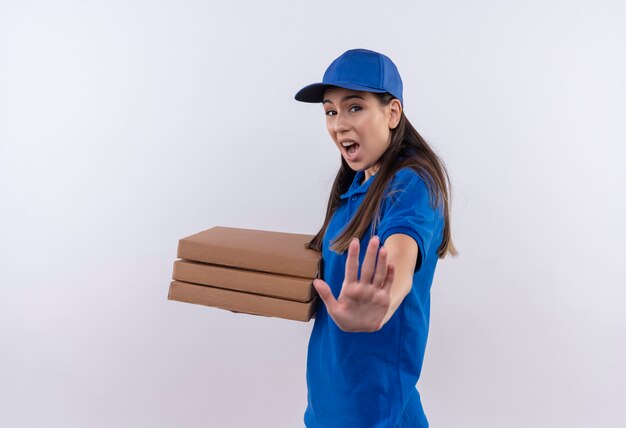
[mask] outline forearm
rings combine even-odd
[[[382,321],[380,328],[390,320],[404,299],[411,289],[412,283],[405,280],[404,281],[400,278],[396,278],[398,279],[392,284],[390,292],[390,300],[391,298],[390,306],[385,316]]]

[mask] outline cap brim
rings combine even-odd
[[[325,91],[328,87],[333,86],[349,89],[372,92],[377,92],[381,93],[386,91],[352,83],[348,83],[336,82],[332,84],[319,82],[304,87],[295,94],[295,99],[298,101],[313,103],[321,103],[323,100],[323,96]]]

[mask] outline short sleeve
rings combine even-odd
[[[388,237],[396,233],[406,234],[414,238],[418,246],[418,256],[415,268],[415,273],[420,269],[433,241],[435,230],[438,224],[439,216],[438,210],[429,205],[429,193],[427,185],[421,177],[411,167],[405,167],[396,172],[386,191],[383,202],[380,222],[377,229],[377,234],[383,246]]]

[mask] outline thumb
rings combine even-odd
[[[324,281],[317,278],[313,280],[313,284],[318,294],[328,309],[334,306],[336,302],[336,300],[333,295],[329,285]]]

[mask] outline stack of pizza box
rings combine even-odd
[[[240,313],[281,318],[306,322],[313,318],[320,300],[312,284],[313,279],[322,277],[323,268],[321,252],[306,248],[305,244],[312,239],[311,235],[251,229],[217,226],[181,239],[178,243],[177,258],[174,262],[172,280],[169,285],[168,300],[204,305]]]

